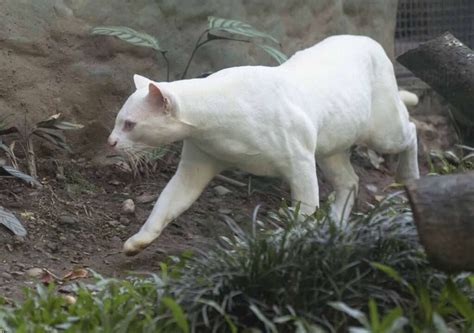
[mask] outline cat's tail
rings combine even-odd
[[[418,104],[419,100],[418,96],[415,94],[405,90],[400,90],[399,93],[399,95],[405,106],[415,106]]]

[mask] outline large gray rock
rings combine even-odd
[[[99,25],[123,25],[155,35],[169,52],[168,56],[172,65],[172,79],[178,78],[198,36],[205,29],[208,15],[239,19],[273,35],[281,41],[283,51],[289,56],[298,50],[312,45],[329,35],[347,33],[368,35],[379,41],[392,57],[397,0],[289,0],[285,1],[245,0],[222,1],[214,0],[113,0],[2,0],[0,4],[0,107],[1,115],[13,113],[16,122],[23,122],[26,116],[32,123],[60,111],[70,120],[87,125],[80,135],[71,135],[76,149],[87,151],[102,145],[116,113],[121,104],[132,90],[132,74],[139,73],[160,81],[166,79],[166,68],[163,60],[150,50],[131,46],[118,40],[108,37],[90,35],[90,28]],[[197,55],[190,69],[189,76],[226,67],[249,64],[261,64],[274,65],[274,61],[255,47],[223,41],[215,41],[203,47]]]

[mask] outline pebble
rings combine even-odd
[[[214,187],[214,191],[215,191],[217,195],[222,196],[226,195],[227,194],[232,192],[232,191],[221,185]]]
[[[2,277],[4,279],[9,280],[13,278],[14,277],[10,274],[6,272],[2,272],[0,275],[0,277]]]
[[[39,268],[30,268],[25,272],[29,277],[33,277],[35,278],[41,276],[43,273],[43,269]]]
[[[371,184],[367,184],[366,186],[367,190],[373,193],[375,193],[379,190],[378,189],[375,185]]]
[[[122,204],[122,212],[126,214],[133,214],[135,211],[135,204],[133,200],[131,199],[126,199]]]
[[[115,243],[120,243],[123,241],[119,238],[121,237],[115,236],[111,238],[111,241]]]
[[[78,221],[76,217],[69,215],[61,215],[59,218],[59,222],[63,224],[72,225],[77,223]]]
[[[127,226],[130,225],[130,219],[126,218],[128,217],[122,216],[121,216],[119,220],[119,222],[123,225]]]
[[[70,304],[75,304],[77,300],[76,299],[74,296],[70,295],[63,295],[63,298],[67,304],[72,305]]]
[[[137,197],[136,198],[136,202],[139,204],[149,203],[155,201],[158,197],[158,195],[156,194],[143,194]]]

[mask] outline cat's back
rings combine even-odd
[[[311,47],[301,51],[296,52],[287,62],[280,66],[282,68],[295,71],[302,70],[306,73],[314,72],[337,71],[342,73],[346,72],[353,73],[363,70],[370,70],[374,63],[381,62],[387,63],[389,60],[380,44],[374,40],[366,36],[346,35],[338,35],[329,37]]]

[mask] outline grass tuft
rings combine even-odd
[[[234,332],[242,331],[253,332],[412,332],[433,331],[444,332],[448,329],[458,332],[472,332],[474,328],[474,276],[466,274],[455,277],[448,277],[430,266],[419,244],[411,213],[404,198],[395,195],[375,206],[366,214],[358,214],[349,226],[341,228],[327,218],[326,210],[320,210],[312,217],[303,220],[296,210],[283,208],[272,216],[259,220],[256,213],[248,226],[240,226],[228,218],[227,222],[233,233],[233,237],[223,237],[203,253],[192,255],[186,252],[179,258],[173,257],[161,265],[160,275],[133,277],[124,280],[106,279],[96,274],[96,282],[90,285],[76,284],[74,292],[77,301],[71,305],[51,287],[38,286],[36,290],[26,291],[25,301],[11,306],[0,306],[0,329],[22,332],[48,332],[56,330],[75,332]]]

